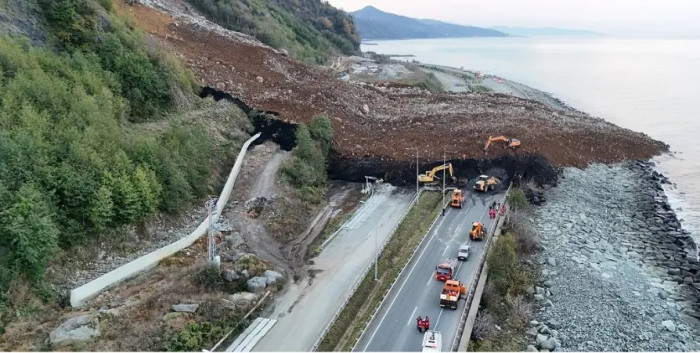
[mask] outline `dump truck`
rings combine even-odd
[[[422,352],[441,352],[442,348],[442,343],[441,334],[439,331],[429,330],[425,332],[422,343]]]
[[[455,310],[457,309],[459,299],[463,298],[467,294],[467,290],[466,286],[457,280],[447,280],[444,285],[440,295],[440,307],[444,308],[445,307]]]
[[[446,261],[436,266],[436,272],[435,276],[438,281],[444,282],[453,278],[454,273],[457,265],[457,261],[453,258],[448,258]]]
[[[462,207],[464,203],[464,199],[463,194],[461,189],[454,189],[452,193],[452,198],[451,203],[451,207],[462,208]]]
[[[496,186],[500,183],[500,180],[495,177],[491,176],[484,175],[480,175],[475,183],[474,187],[472,187],[476,190],[485,192],[486,191],[490,190],[494,190]]]

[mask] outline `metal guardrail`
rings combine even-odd
[[[403,267],[397,276],[394,280],[389,288],[384,294],[382,300],[378,306],[377,306],[367,322],[366,321],[365,326],[356,340],[351,347],[350,351],[354,351],[355,348],[360,339],[362,338],[370,324],[372,322],[391,292],[398,281],[401,277],[405,269],[408,267],[416,253],[420,248],[437,221],[437,220],[441,218],[441,212],[436,217],[426,233],[424,235],[421,241],[410,256],[409,259]],[[443,204],[442,207],[446,207]]]
[[[475,291],[475,286],[480,277],[492,242],[491,241],[498,227],[499,222],[503,216],[502,217],[498,211],[494,227],[491,232],[490,236],[487,236],[487,241],[480,259],[479,260],[479,264],[476,277],[475,275],[469,286],[469,292],[467,297],[465,306],[459,320],[458,328],[452,343],[451,350],[453,352],[457,351],[461,337],[462,336],[467,319],[468,313],[472,303]],[[512,186],[512,181],[503,198],[503,202],[500,204],[506,207],[507,199],[508,194]]]
[[[354,294],[355,292],[366,276],[372,269],[374,265],[373,261],[355,281],[352,286],[350,293],[339,308],[334,314],[332,318],[326,326],[310,351],[315,352],[336,320],[342,312],[347,304]],[[397,223],[392,229],[388,237],[384,241],[378,251],[376,261],[378,260],[379,256],[383,251],[385,247],[392,238],[394,234],[403,221],[410,210],[415,204],[424,190],[420,189],[417,195],[413,198]]]

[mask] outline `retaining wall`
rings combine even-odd
[[[70,293],[70,303],[72,307],[79,307],[85,304],[88,300],[106,289],[119,283],[157,265],[159,261],[172,255],[192,245],[193,243],[207,232],[209,223],[209,217],[207,217],[191,234],[177,241],[138,258],[87,283],[77,288],[73,289]],[[226,183],[216,203],[216,210],[211,214],[215,223],[218,219],[230,196],[237,176],[248,148],[251,143],[261,136],[260,132],[246,141],[242,147]]]

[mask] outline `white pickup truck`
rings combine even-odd
[[[425,332],[422,345],[423,345],[422,352],[441,352],[442,348],[442,342],[441,333],[438,331],[429,330]]]
[[[459,247],[457,259],[461,261],[465,261],[468,259],[470,251],[470,245],[468,244],[464,244]]]

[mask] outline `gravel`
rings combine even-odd
[[[547,192],[547,202],[535,210],[531,221],[535,226],[544,249],[539,256],[543,276],[534,291],[535,303],[543,304],[542,287],[550,291],[547,299],[552,305],[542,305],[533,322],[540,332],[533,340],[534,346],[542,350],[582,351],[688,351],[700,349],[700,342],[694,339],[700,332],[698,309],[700,280],[696,248],[688,233],[683,230],[667,202],[660,184],[668,182],[665,177],[653,171],[651,163],[636,161],[611,166],[593,165],[583,170],[572,168],[565,169],[557,187]],[[548,330],[542,329],[542,322]]]

